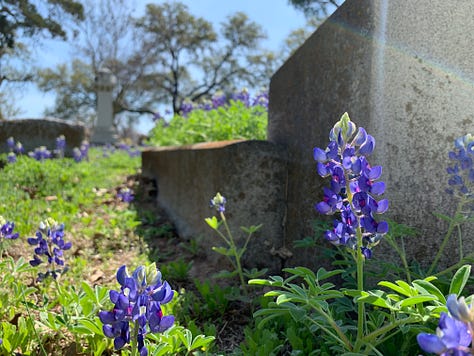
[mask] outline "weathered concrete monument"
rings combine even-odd
[[[106,68],[102,68],[98,71],[96,79],[97,99],[97,119],[94,127],[92,131],[91,143],[96,144],[106,144],[114,143],[116,140],[116,135],[113,123],[113,108],[112,91],[116,83],[116,78],[110,70]]]
[[[421,233],[414,241],[406,241],[408,255],[422,262],[429,262],[437,250],[446,229],[445,223],[433,217],[433,212],[449,213],[453,208],[452,198],[446,194],[448,153],[455,138],[474,131],[474,50],[472,45],[474,37],[474,1],[460,0],[454,5],[442,0],[422,0],[414,2],[401,2],[393,0],[347,0],[272,77],[270,87],[268,142],[263,145],[272,152],[276,146],[283,156],[272,156],[285,171],[278,174],[265,173],[275,178],[266,188],[264,182],[247,174],[238,207],[246,207],[245,214],[253,214],[257,219],[256,223],[273,224],[272,230],[264,233],[276,233],[268,245],[261,243],[252,246],[253,254],[260,257],[248,263],[270,264],[275,257],[268,251],[293,251],[285,254],[285,265],[292,266],[301,264],[316,266],[322,261],[318,252],[293,248],[293,241],[312,235],[311,221],[320,217],[312,207],[322,199],[322,188],[326,183],[316,173],[312,152],[313,146],[326,147],[330,129],[346,110],[357,125],[365,128],[377,141],[374,153],[370,158],[372,163],[383,166],[382,178],[387,187],[384,197],[390,199],[389,218],[418,228]],[[188,236],[206,223],[193,220],[193,216],[203,210],[217,186],[223,195],[242,171],[221,169],[221,162],[233,160],[228,147],[214,147],[212,152],[206,153],[206,166],[190,165],[190,158],[203,154],[191,148],[185,151],[151,150],[143,155],[144,173],[156,177],[158,186],[158,202],[174,216],[179,216],[182,231],[186,231]],[[281,210],[269,219],[272,209],[258,210],[257,198],[248,193],[257,185],[268,206]],[[473,226],[465,230],[465,252],[474,252]],[[457,258],[457,243],[453,242],[444,263]],[[182,195],[181,203],[168,204],[171,196]],[[232,213],[237,225],[242,213],[240,208]],[[205,171],[206,179],[180,179],[185,176],[202,177]],[[262,164],[254,166],[255,176],[259,176]],[[152,168],[156,161],[166,171]],[[254,152],[250,150],[245,154],[251,157]]]

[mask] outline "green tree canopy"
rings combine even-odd
[[[345,0],[288,0],[288,2],[298,10],[302,10],[307,17],[315,17],[321,21],[328,17],[330,13],[331,13],[342,4]]]
[[[84,62],[96,73],[101,66],[108,67],[117,78],[117,86],[114,92],[114,113],[119,114],[154,114],[160,104],[169,105],[174,113],[178,113],[185,98],[197,101],[211,96],[218,91],[227,91],[245,86],[260,88],[269,84],[269,74],[276,68],[276,57],[270,52],[265,52],[259,48],[260,41],[265,37],[262,28],[242,13],[235,13],[223,21],[218,31],[205,19],[191,14],[187,6],[179,2],[167,2],[160,4],[148,4],[143,16],[139,18],[131,18],[128,11],[122,11],[128,4],[123,0],[104,0],[99,4],[91,1],[85,4],[85,20],[81,24],[81,36],[78,47]],[[40,90],[50,90],[67,86],[71,81],[58,75],[51,76],[51,72],[41,71],[40,76],[48,75],[49,81],[40,81]],[[49,112],[60,117],[65,113],[85,109],[77,106],[66,110],[60,106],[67,105],[77,105],[73,102],[59,99]],[[58,96],[75,94],[55,90]],[[51,71],[59,75],[59,67]],[[73,75],[74,67],[71,72],[65,75]],[[107,10],[107,17],[102,16]],[[81,90],[89,90],[85,86]]]
[[[66,40],[66,32],[60,23],[66,13],[78,19],[83,19],[83,10],[82,6],[78,1],[71,0],[3,0],[0,3],[0,62],[3,56],[14,53],[15,48],[22,45],[18,42],[18,38],[32,37],[41,34],[48,34],[54,37],[60,37]],[[8,77],[5,71],[0,72],[0,84],[6,80],[18,80],[19,78]]]

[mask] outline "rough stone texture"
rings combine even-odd
[[[74,147],[79,147],[82,141],[86,139],[86,129],[83,124],[73,123],[62,120],[50,118],[44,119],[21,119],[0,121],[0,152],[10,152],[6,141],[9,137],[13,137],[17,142],[21,142],[24,148],[26,154],[31,151],[40,146],[46,146],[49,150],[53,150],[56,146],[56,138],[62,134],[66,139],[66,149],[65,154],[72,157],[72,151]]]
[[[282,260],[279,255],[284,254],[282,230],[282,226],[285,216],[286,160],[284,151],[276,145],[265,141],[226,141],[185,146],[149,149],[142,153],[142,174],[147,177],[156,179],[158,191],[158,204],[163,207],[176,226],[179,234],[184,238],[199,238],[199,244],[208,256],[210,263],[220,263],[219,255],[211,250],[212,246],[222,246],[220,238],[203,220],[207,217],[211,217],[216,211],[209,209],[209,201],[218,191],[227,198],[226,218],[240,246],[246,236],[239,227],[264,224],[250,243],[244,261],[246,267],[268,268],[275,272],[282,268]]]
[[[445,194],[447,154],[455,138],[473,131],[474,106],[473,101],[474,60],[472,54],[474,26],[474,1],[456,1],[456,6],[441,0],[424,0],[413,2],[400,2],[393,0],[347,0],[271,78],[269,110],[269,141],[287,146],[289,163],[287,223],[285,227],[285,246],[292,246],[293,241],[311,234],[310,221],[319,217],[312,206],[322,198],[321,187],[328,183],[318,177],[312,157],[313,146],[326,147],[329,130],[346,110],[357,126],[362,126],[377,139],[377,146],[370,162],[384,166],[382,178],[387,184],[386,197],[392,201],[388,216],[396,221],[420,228],[422,237],[408,242],[407,249],[411,257],[423,262],[430,261],[437,249],[446,227],[445,223],[433,217],[432,212],[450,213],[453,207],[450,197]],[[290,264],[298,263],[319,264],[321,259],[311,251],[306,254],[300,252]],[[465,252],[474,251],[473,226],[466,229]],[[447,251],[446,263],[457,257],[457,247],[454,241]]]

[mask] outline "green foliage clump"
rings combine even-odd
[[[155,127],[151,130],[148,143],[159,146],[191,144],[201,142],[215,141],[237,139],[255,139],[262,140],[266,139],[267,121],[267,109],[262,106],[258,106],[246,107],[244,103],[240,101],[231,101],[230,105],[211,110],[206,110],[200,109],[191,111],[187,117],[175,115],[169,123],[160,120]]]

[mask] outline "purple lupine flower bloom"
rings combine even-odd
[[[28,238],[27,241],[30,245],[35,246],[33,259],[28,262],[33,266],[37,266],[43,262],[40,256],[46,256],[49,267],[47,273],[39,273],[38,281],[40,281],[49,276],[56,278],[59,273],[65,272],[66,268],[57,268],[57,266],[64,266],[64,251],[69,250],[72,246],[72,242],[64,242],[64,224],[59,224],[49,217],[45,222],[41,222],[39,228],[36,233],[35,237]]]
[[[11,153],[15,148],[15,141],[13,137],[9,137],[7,140],[7,144],[10,151]]]
[[[0,239],[12,239],[10,240],[16,239],[20,236],[18,232],[14,233],[13,231],[15,227],[15,226],[14,222],[6,221],[3,216],[0,216]]]
[[[73,150],[73,158],[76,162],[80,162],[84,160],[88,160],[88,155],[89,145],[88,141],[83,141],[81,144],[80,148],[75,147]]]
[[[443,312],[440,316],[439,323],[435,334],[421,333],[417,335],[417,340],[419,345],[423,351],[445,356],[451,355],[464,356],[471,356],[472,354],[469,346],[472,340],[472,337],[468,327],[465,323],[454,318]]]
[[[147,355],[148,351],[144,343],[145,335],[150,332],[153,333],[162,332],[170,328],[174,322],[174,316],[170,315],[164,316],[160,305],[170,302],[174,296],[174,292],[166,281],[162,282],[161,272],[157,269],[154,263],[147,267],[143,266],[139,266],[130,276],[125,266],[121,266],[118,270],[116,276],[121,287],[120,291],[111,290],[109,293],[110,299],[114,305],[111,311],[101,311],[98,316],[103,324],[103,331],[105,336],[114,339],[114,347],[118,350],[127,344],[132,342],[136,344],[140,355]],[[138,329],[137,340],[131,340],[130,331],[131,324]]]
[[[473,189],[474,185],[474,136],[468,134],[455,140],[454,146],[456,150],[449,152],[448,157],[452,161],[451,165],[447,167],[447,172],[450,176],[448,182],[449,187],[446,191],[450,194],[454,194],[464,196],[469,198],[473,197],[474,193]]]
[[[245,88],[244,87],[241,91],[232,95],[232,100],[237,101],[241,101],[247,107],[251,106],[250,105],[250,95],[247,89]]]
[[[252,106],[261,106],[268,109],[268,105],[269,101],[268,92],[266,91],[262,92],[261,92],[256,95],[252,103]]]
[[[223,213],[225,210],[226,198],[224,197],[219,193],[217,193],[215,197],[210,200],[210,206],[211,208],[215,208],[219,213]]]
[[[36,147],[34,152],[29,152],[29,156],[34,159],[41,162],[47,159],[53,158],[52,157],[52,155],[50,151],[44,146],[41,146],[37,148]]]
[[[126,188],[121,188],[117,194],[117,196],[120,200],[124,202],[129,203],[134,200],[134,193],[132,189],[125,187]]]
[[[17,158],[14,152],[10,152],[9,154],[8,152],[7,158],[7,162],[10,163],[15,163],[17,160]]]
[[[66,145],[66,140],[64,135],[60,135],[60,136],[56,138],[56,149],[55,151],[58,157],[63,158]]]
[[[17,155],[22,155],[24,153],[24,149],[22,143],[18,141],[15,146],[14,151]]]
[[[184,117],[187,117],[190,112],[194,109],[194,106],[192,102],[188,101],[184,101],[181,105],[180,109],[179,110],[180,114]]]
[[[382,171],[382,166],[371,166],[366,157],[372,153],[375,147],[375,139],[362,128],[356,132],[356,126],[345,113],[329,134],[330,141],[327,147],[323,149],[317,147],[313,148],[313,157],[317,163],[317,172],[321,177],[331,177],[330,186],[324,188],[323,200],[315,205],[315,209],[320,213],[330,215],[340,212],[340,219],[334,220],[333,229],[325,232],[325,239],[336,245],[344,245],[352,249],[359,248],[365,258],[371,258],[372,254],[371,248],[377,244],[388,231],[388,222],[375,220],[374,214],[383,214],[388,208],[388,200],[384,199],[377,200],[374,196],[379,196],[385,192],[385,183],[376,180],[380,178]],[[358,246],[357,235],[359,228],[362,238],[362,245]]]
[[[472,305],[467,305],[463,296],[458,299],[456,294],[450,294],[447,299],[446,305],[450,314],[456,319],[463,322],[468,323],[474,323],[474,309]]]
[[[227,97],[224,93],[220,92],[216,93],[212,96],[212,107],[215,109],[219,107],[225,106],[227,103]]]

